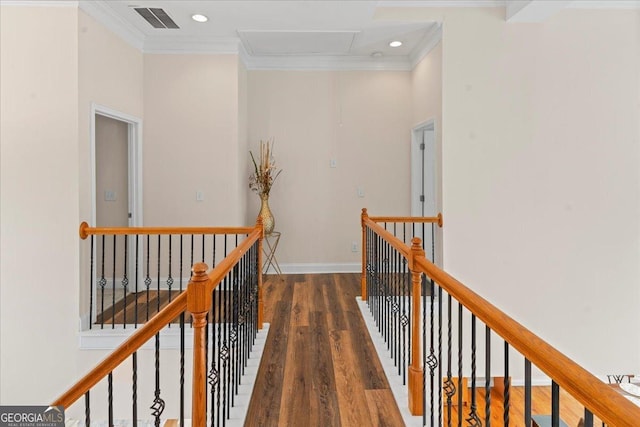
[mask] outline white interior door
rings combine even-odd
[[[435,126],[433,121],[429,121],[413,129],[412,140],[412,157],[411,168],[412,172],[411,201],[411,215],[421,217],[432,217],[437,215],[436,197],[437,175]],[[434,251],[434,243],[431,223],[423,226],[417,226],[414,234],[422,239],[427,258],[431,259]]]

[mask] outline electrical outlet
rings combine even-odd
[[[352,241],[351,246],[351,251],[354,252],[358,252],[358,242],[354,241]]]
[[[365,197],[365,193],[364,188],[360,187],[358,187],[357,190],[357,195],[359,198],[363,198]]]

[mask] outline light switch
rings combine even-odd
[[[357,190],[357,195],[359,198],[363,198],[365,197],[365,193],[364,188],[360,187],[358,187]]]
[[[104,195],[104,200],[107,201],[116,201],[116,192],[112,190],[105,190]]]
[[[204,195],[203,191],[199,190],[197,191],[196,192],[196,201],[204,201]]]
[[[337,160],[335,159],[330,159],[330,167],[332,168],[336,168],[337,166]]]

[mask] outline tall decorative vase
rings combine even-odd
[[[275,225],[275,220],[271,211],[270,210],[268,202],[268,195],[260,195],[261,201],[261,208],[258,216],[262,219],[263,228],[265,235],[269,235],[273,232]]]

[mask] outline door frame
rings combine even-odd
[[[417,198],[422,192],[422,157],[423,155],[419,145],[422,143],[422,135],[425,130],[432,130],[434,134],[434,140],[431,149],[432,158],[434,159],[433,165],[434,169],[434,181],[433,196],[434,214],[437,214],[438,206],[438,187],[440,180],[438,167],[437,150],[437,136],[436,122],[435,118],[431,118],[413,127],[412,131],[411,148],[411,216],[423,216],[419,199]],[[430,215],[427,211],[426,215]]]
[[[96,157],[96,131],[95,116],[99,115],[117,120],[128,124],[128,208],[131,214],[128,223],[129,227],[138,226],[142,226],[143,219],[142,202],[142,120],[136,117],[95,103],[91,103],[90,131],[90,158],[91,180],[91,222],[95,227],[97,219],[97,200]]]

